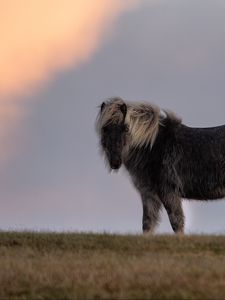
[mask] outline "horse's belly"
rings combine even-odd
[[[210,188],[209,186],[205,187],[197,186],[199,187],[191,188],[187,189],[187,188],[183,190],[182,196],[183,198],[201,200],[207,200],[220,199],[225,197],[225,186],[220,187],[220,186]]]

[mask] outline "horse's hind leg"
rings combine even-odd
[[[142,196],[143,212],[142,225],[143,233],[153,233],[159,219],[159,214],[162,204],[158,196],[146,190],[147,191],[142,191],[141,196]]]
[[[165,208],[169,217],[170,222],[173,230],[175,233],[183,233],[184,231],[184,216],[182,206],[181,198],[174,195],[170,195],[170,196],[165,197],[162,201]]]

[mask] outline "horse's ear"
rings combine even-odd
[[[127,112],[127,106],[125,103],[121,105],[120,108],[121,112],[123,113],[124,119],[125,119]]]
[[[102,112],[105,106],[105,102],[102,102],[101,107],[101,112]]]

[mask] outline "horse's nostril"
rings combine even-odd
[[[110,161],[112,162],[110,164],[112,169],[118,169],[121,165],[122,162],[121,159],[117,159],[117,160]]]
[[[114,171],[115,170],[119,169],[120,165],[111,165],[111,167]]]

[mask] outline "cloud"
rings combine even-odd
[[[1,21],[0,34],[2,38],[1,43],[0,66],[0,96],[6,96],[17,95],[18,93],[26,91],[49,78],[55,71],[71,66],[75,66],[88,59],[93,53],[101,41],[102,36],[106,31],[106,29],[117,15],[132,4],[134,2],[127,0],[123,1],[117,0],[45,0],[2,0],[0,6],[0,17]]]
[[[58,71],[68,68],[77,66],[91,58],[93,54],[102,41],[114,19],[123,11],[128,8],[132,7],[134,1],[130,0],[49,0],[2,0],[0,3],[0,18],[1,22],[0,31],[1,40],[0,61],[0,112],[1,122],[0,141],[2,150],[0,152],[0,162],[6,158],[10,151],[10,141],[9,137],[10,133],[16,129],[15,123],[21,118],[22,111],[18,103],[18,96],[29,93],[43,84],[49,79]]]

